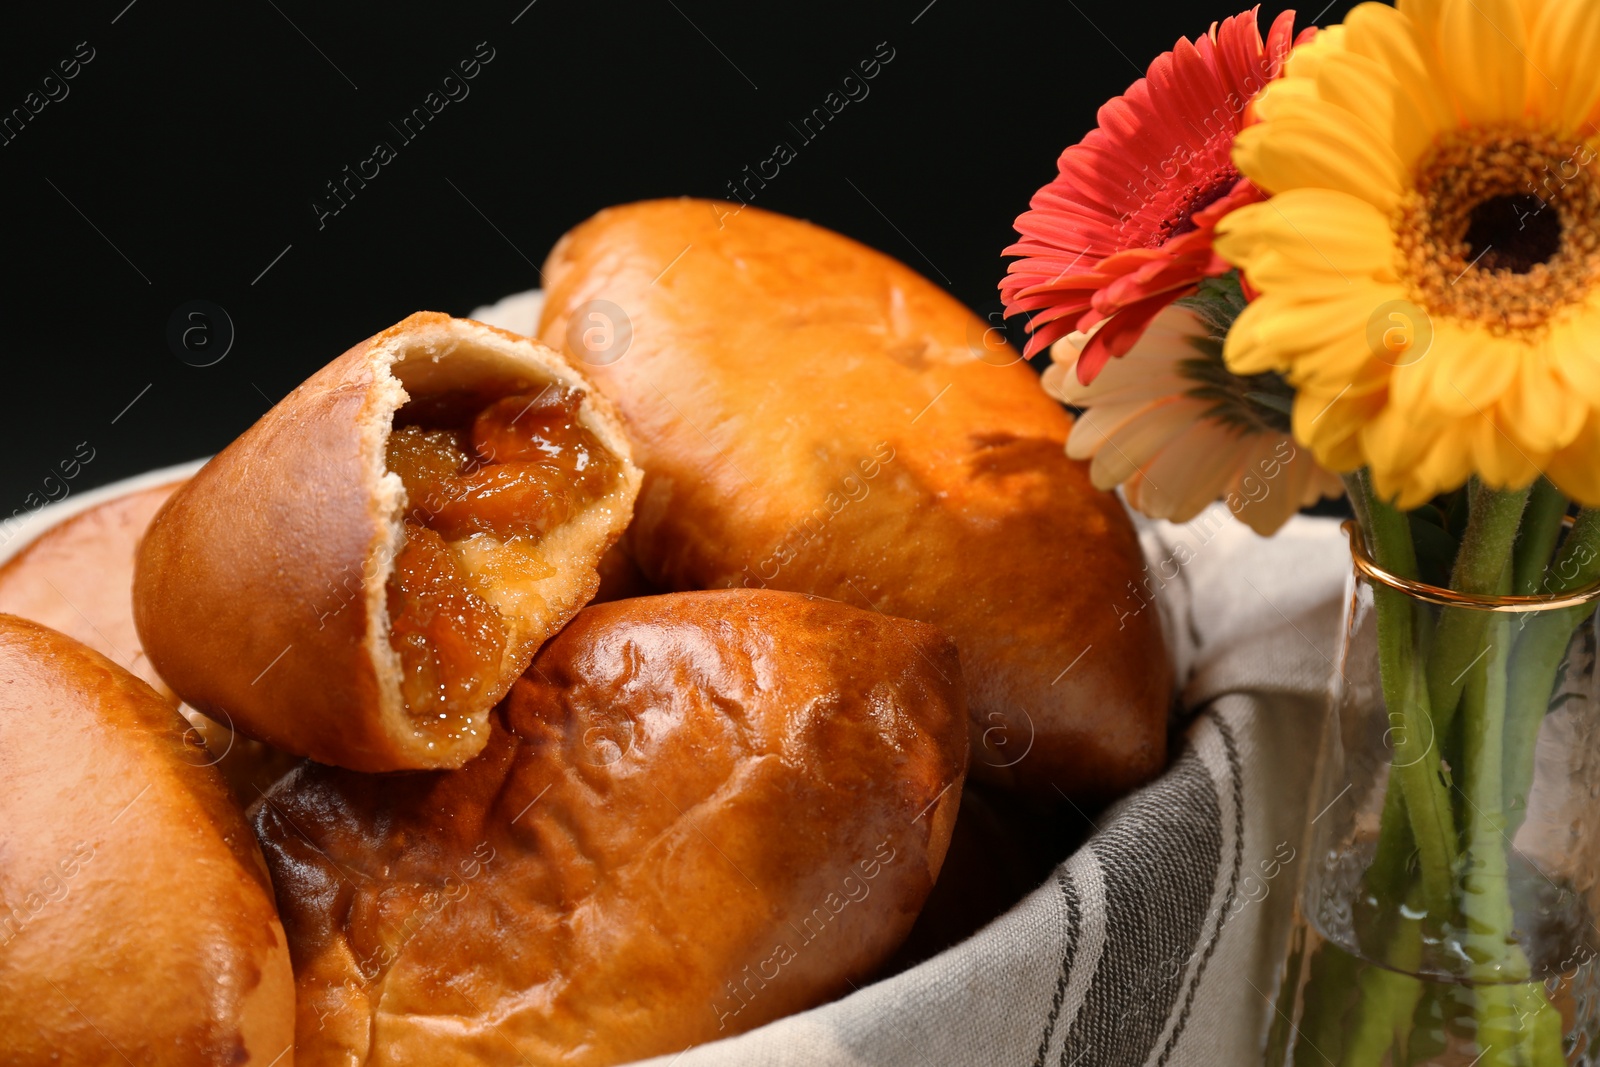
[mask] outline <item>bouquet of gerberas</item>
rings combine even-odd
[[[1596,701],[1573,677],[1593,673],[1593,603],[1600,574],[1600,102],[1600,4],[1592,0],[1405,0],[1358,5],[1340,25],[1296,35],[1288,12],[1261,38],[1254,11],[1230,19],[1157,59],[1145,77],[1100,110],[1099,127],[1060,156],[1060,175],[1032,199],[1002,289],[1010,313],[1027,315],[1028,355],[1051,349],[1044,387],[1081,413],[1068,445],[1102,488],[1121,486],[1133,508],[1181,522],[1220,497],[1259,533],[1270,534],[1300,507],[1346,488],[1357,521],[1355,614],[1366,611],[1373,690],[1387,761],[1370,769],[1375,805],[1329,839],[1301,901],[1308,961],[1292,959],[1269,1053],[1301,1063],[1563,1063],[1595,1053],[1594,967],[1597,832],[1581,818],[1600,807],[1600,781],[1591,781],[1592,709],[1556,730],[1562,700]],[[1348,723],[1329,732],[1338,765],[1357,783],[1362,764]],[[1348,633],[1335,710],[1359,703],[1350,656],[1362,654]],[[1581,859],[1547,864],[1524,853],[1539,848]],[[1348,877],[1343,899],[1324,890],[1340,870]],[[1566,931],[1564,950],[1549,949],[1549,927]],[[1538,820],[1542,843],[1519,831]]]

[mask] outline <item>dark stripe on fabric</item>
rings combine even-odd
[[[1066,945],[1050,1008],[1032,1067],[1044,1067],[1045,1059],[1061,1009],[1073,966],[1082,920],[1081,910],[1075,889],[1063,866],[1058,870],[1057,881],[1065,903],[1067,918]]]
[[[1176,1001],[1186,972],[1203,934],[1222,861],[1223,832],[1217,784],[1191,744],[1186,742],[1182,754],[1163,778],[1132,797],[1117,819],[1088,842],[1103,870],[1105,913],[1088,919],[1105,925],[1105,945],[1083,1005],[1063,1042],[1060,1067],[1129,1067],[1148,1061]]]
[[[1159,1058],[1157,1067],[1165,1067],[1185,1027],[1206,968],[1219,943],[1223,928],[1231,914],[1240,883],[1245,833],[1242,767],[1235,738],[1232,729],[1220,714],[1213,712],[1210,717],[1222,738],[1229,768],[1230,786],[1234,809],[1233,830],[1233,858],[1228,887],[1210,940],[1195,969],[1182,1008]]]

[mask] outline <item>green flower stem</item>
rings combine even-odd
[[[1452,575],[1452,587],[1461,592],[1483,594],[1500,589],[1530,491],[1498,491],[1475,487],[1472,511]],[[1483,652],[1482,639],[1486,613],[1447,608],[1433,637],[1427,672],[1431,719],[1429,737],[1437,742],[1435,755],[1451,729],[1469,664]],[[1395,891],[1398,877],[1408,858],[1410,842],[1390,828],[1401,827],[1405,801],[1401,793],[1391,790],[1385,797],[1378,850],[1369,874],[1369,886]],[[1364,475],[1349,480],[1353,501],[1359,496],[1367,530],[1376,530],[1380,522],[1392,527],[1406,523],[1404,516],[1372,496]],[[1393,560],[1379,559],[1380,566],[1410,578],[1417,572],[1408,529],[1391,531],[1396,542],[1404,538],[1404,548],[1397,543],[1388,550]],[[1374,553],[1385,551],[1375,536]],[[1380,643],[1384,640],[1380,619]]]
[[[1464,948],[1471,960],[1470,973],[1477,981],[1473,994],[1476,1037],[1485,1066],[1521,1067],[1533,1062],[1529,1046],[1530,1032],[1523,1027],[1515,983],[1526,983],[1530,977],[1528,962],[1513,938],[1514,918],[1510,896],[1503,780],[1502,747],[1506,718],[1507,678],[1512,639],[1510,622],[1503,616],[1493,615],[1485,628],[1486,656],[1470,669],[1461,702],[1464,759],[1460,786],[1465,802],[1466,847],[1460,905],[1465,924]]]
[[[1469,520],[1452,573],[1451,588],[1458,592],[1477,595],[1492,594],[1503,588],[1531,489],[1501,491],[1478,486],[1473,496]],[[1468,666],[1484,653],[1484,632],[1490,613],[1468,609],[1444,608],[1429,655],[1428,670],[1430,706],[1441,738],[1449,734],[1465,681]]]
[[[1575,631],[1593,617],[1593,604],[1557,611],[1541,612],[1524,616],[1526,626],[1519,638],[1509,685],[1506,748],[1506,806],[1512,834],[1526,815],[1526,800],[1532,784],[1535,742],[1556,683],[1559,670]],[[1600,510],[1588,509],[1581,512],[1559,556],[1544,573],[1536,591],[1556,595],[1569,593],[1600,581]]]
[[[1374,858],[1364,876],[1368,890],[1383,899],[1399,899],[1404,891],[1412,842],[1404,802],[1404,793],[1394,779],[1386,790]],[[1343,475],[1349,503],[1363,533],[1372,529],[1367,483],[1363,471]]]
[[[1420,866],[1422,901],[1428,913],[1440,921],[1452,914],[1453,874],[1457,859],[1457,833],[1450,799],[1440,775],[1435,726],[1430,715],[1426,679],[1416,654],[1419,610],[1404,593],[1374,583],[1381,682],[1396,741],[1391,773],[1398,777]],[[1369,547],[1380,567],[1409,578],[1416,575],[1416,559],[1407,517],[1372,493],[1369,477],[1364,473],[1358,477],[1368,521]],[[1406,849],[1405,841],[1379,841],[1378,850]]]
[[[1592,607],[1555,612],[1532,619],[1518,644],[1508,687],[1508,716],[1505,741],[1505,803],[1508,819],[1507,833],[1514,835],[1524,819],[1534,772],[1534,757],[1537,738],[1574,630],[1594,612]]]
[[[1588,607],[1524,617],[1460,610],[1443,611],[1437,630],[1427,633],[1428,616],[1401,593],[1374,585],[1381,681],[1397,742],[1374,861],[1367,873],[1367,890],[1392,903],[1404,896],[1412,914],[1419,906],[1440,922],[1457,916],[1454,877],[1464,866],[1459,905],[1474,976],[1471,1003],[1484,1064],[1554,1067],[1563,1064],[1560,1016],[1531,975],[1528,961],[1514,938],[1508,851],[1532,775],[1532,745],[1573,630],[1593,614]],[[1557,561],[1544,572],[1566,505],[1552,489],[1542,484],[1530,492],[1504,492],[1473,486],[1471,517],[1452,578],[1452,587],[1467,593],[1565,592],[1600,579],[1600,512],[1583,514]],[[1420,983],[1382,967],[1363,969],[1339,1063],[1371,1067],[1395,1048],[1407,1049]],[[1415,578],[1416,561],[1406,517],[1373,495],[1365,473],[1347,480],[1374,559],[1391,572]],[[1466,840],[1459,839],[1439,747],[1459,708],[1460,766],[1457,772]],[[1422,924],[1399,916],[1385,936],[1383,958],[1402,972]],[[1418,878],[1408,877],[1414,847]]]
[[[1514,552],[1514,579],[1512,592],[1518,595],[1531,595],[1536,593],[1558,542],[1568,505],[1568,499],[1545,478],[1540,478],[1533,486],[1523,523],[1523,528]]]
[[[1404,795],[1397,782],[1391,782],[1391,787],[1386,790],[1380,819],[1378,840],[1373,859],[1366,872],[1364,881],[1368,891],[1380,899],[1389,900],[1399,899],[1404,893],[1408,872],[1407,868],[1412,845],[1412,839],[1404,801]]]
[[[1340,1067],[1377,1067],[1391,1048],[1404,1044],[1409,1036],[1410,1022],[1424,991],[1423,983],[1413,976],[1421,964],[1422,936],[1420,921],[1396,912],[1394,926],[1386,940],[1385,966],[1368,966],[1361,973],[1357,983],[1358,999],[1347,1021],[1346,1032],[1338,1062]],[[1420,888],[1414,884],[1404,899],[1412,909],[1420,903]]]

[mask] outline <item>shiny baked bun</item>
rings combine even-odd
[[[1113,796],[1153,776],[1163,767],[1172,679],[1155,610],[1134,594],[1144,577],[1141,549],[1121,502],[1091,485],[1086,466],[1065,457],[1071,417],[1041,390],[1037,377],[988,325],[908,267],[826,229],[750,207],[682,198],[606,209],[562,238],[548,260],[541,337],[590,361],[590,377],[621,411],[646,479],[627,540],[646,578],[669,589],[760,586],[809,592],[935,624],[956,640],[968,682],[975,740],[973,772],[1051,798]]]
[[[376,777],[306,763],[271,790],[253,812],[290,939],[298,988],[299,1064],[408,1063],[586,1067],[669,1053],[815,1005],[865,980],[905,935],[938,874],[958,806],[967,749],[960,669],[953,645],[932,627],[792,594],[740,590],[651,597],[590,606],[544,648],[492,717],[489,747],[462,770]]]
[[[194,476],[158,514],[142,542],[134,582],[135,621],[154,668],[188,704],[278,747],[327,763],[368,771],[459,766],[485,746],[487,714],[543,643],[595,593],[598,561],[627,524],[640,478],[613,410],[563,358],[531,340],[467,320],[420,312],[356,346],[308,379]]]
[[[289,955],[260,851],[216,768],[199,763],[183,738],[187,725],[169,702],[127,671],[70,638],[24,619],[0,617],[0,847],[0,1056],[7,1064],[61,1067],[125,1063],[183,1065],[286,1064],[293,1062],[294,987]]]
[[[132,616],[132,581],[138,542],[149,522],[181,482],[134,491],[100,503],[47,530],[0,567],[0,612],[19,616],[60,631],[131,671],[167,698],[176,699],[145,656]],[[196,760],[215,764],[243,804],[248,804],[298,760],[289,754],[234,732],[226,721],[218,722],[184,705],[178,709],[191,724],[185,740],[198,749]]]
[[[157,511],[181,484],[181,479],[163,485],[137,490],[93,506],[44,531],[0,567],[0,612],[27,618],[70,636],[117,663],[162,693],[172,695],[144,654],[133,620],[131,590],[135,556],[139,540]]]

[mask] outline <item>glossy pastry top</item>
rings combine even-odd
[[[75,1065],[129,1062],[180,1065],[292,1062],[293,982],[285,940],[257,844],[217,770],[201,763],[182,737],[187,726],[167,700],[105,657],[50,629],[10,616],[0,620],[0,848],[0,1050],[14,1063]]]
[[[436,313],[418,313],[352,348],[304,382],[202,469],[158,514],[144,540],[135,575],[135,619],[154,666],[184,700],[207,714],[225,713],[246,734],[316,760],[369,771],[461,765],[485,744],[487,712],[526,665],[536,648],[590,598],[599,582],[595,563],[628,523],[639,477],[615,413],[559,355],[523,337]],[[570,460],[574,439],[604,459],[610,478],[592,485],[575,466],[507,454],[506,446],[551,444],[539,405],[552,396],[566,425],[560,462]],[[477,424],[510,397],[527,399],[504,418],[488,417],[483,442],[468,440]],[[515,518],[559,497],[560,512],[541,524]]]
[[[182,483],[174,482],[125,494],[88,509],[45,531],[0,567],[0,612],[17,615],[54,628],[118,663],[161,692],[171,695],[144,653],[132,618],[131,589],[137,543],[156,512]]]
[[[829,999],[865,980],[903,938],[938,873],[960,796],[967,741],[960,670],[953,645],[931,627],[789,593],[724,591],[643,598],[589,607],[545,647],[496,713],[488,749],[463,769],[376,778],[307,763],[272,790],[255,811],[298,969],[300,1063],[608,1065],[682,1049]]]
[[[589,364],[588,374],[621,410],[646,479],[627,540],[646,577],[669,588],[764,586],[804,591],[933,623],[954,637],[961,652],[979,739],[972,772],[1012,780],[1046,796],[1116,794],[1153,775],[1163,765],[1171,680],[1156,612],[1141,594],[1142,560],[1133,528],[1116,497],[1093,489],[1084,466],[1063,455],[1071,418],[1041,390],[1036,376],[986,323],[904,265],[823,228],[747,206],[687,199],[644,202],[605,210],[564,237],[548,259],[541,337]]]
[[[0,567],[0,612],[16,615],[63,632],[133,672],[168,699],[176,699],[145,654],[134,624],[131,589],[137,546],[151,519],[182,482],[176,482],[118,496],[92,507],[45,531]],[[289,769],[296,759],[270,746],[235,733],[226,718],[219,722],[186,707],[179,709],[193,728],[184,735],[196,762],[214,762],[244,806],[252,803],[259,793]]]

